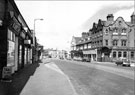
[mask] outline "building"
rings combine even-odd
[[[31,45],[32,43],[32,39],[33,37],[31,32],[28,26],[20,12],[15,3],[14,0],[0,0],[0,76],[1,78],[3,68],[6,67],[11,67],[12,69],[12,73],[19,70],[25,66],[26,64],[31,63],[32,63],[32,49]]]
[[[75,53],[76,51],[76,54],[79,54],[80,58],[85,61],[112,61],[116,60],[120,57],[125,57],[131,60],[135,60],[135,14],[134,12],[131,16],[131,21],[129,22],[123,21],[125,20],[121,17],[118,17],[115,21],[113,14],[108,14],[106,22],[100,19],[99,18],[98,23],[93,23],[93,25],[91,29],[89,29],[89,32],[84,33],[83,31],[82,36],[79,40],[76,40],[73,36],[71,43],[71,54],[74,58],[76,56]]]

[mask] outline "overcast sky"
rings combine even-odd
[[[44,48],[65,49],[69,49],[70,47],[70,41],[72,40],[72,36],[81,36],[82,31],[83,32],[87,32],[91,27],[93,22],[97,22],[99,18],[100,19],[106,20],[106,16],[111,13],[113,13],[115,19],[120,16],[122,16],[123,17],[125,21],[130,21],[130,17],[134,10],[134,2],[133,0],[121,1],[78,1],[46,1],[42,0],[38,1],[32,0],[27,1],[23,0],[15,0],[16,3],[22,15],[30,28],[31,29],[33,29],[34,23],[34,19],[41,18],[45,19],[42,21],[37,20],[36,23],[36,36],[40,44],[44,45]]]

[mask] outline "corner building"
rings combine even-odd
[[[99,20],[98,24],[93,23],[93,28],[90,30],[91,34],[92,49],[97,49],[97,61],[114,61],[118,59],[120,57],[124,57],[131,60],[135,60],[135,16],[134,12],[131,16],[131,22],[126,22],[122,17],[118,17],[114,22],[114,18],[113,14],[108,14],[107,19],[107,21],[103,21],[99,19]]]
[[[82,52],[81,54],[84,56],[80,56],[82,60],[89,61],[99,61],[108,62],[117,60],[119,57],[123,57],[128,59],[131,60],[135,60],[135,14],[134,12],[131,16],[131,20],[130,22],[126,22],[122,17],[118,17],[115,21],[113,14],[108,14],[106,18],[108,19],[106,21],[99,19],[97,23],[94,22],[92,28],[88,30],[90,31],[88,32],[84,32],[83,31],[82,36],[77,43],[73,45],[72,43],[76,43],[72,39],[71,46],[74,46],[74,50],[72,47],[71,49],[71,53],[72,55],[76,53],[76,55],[79,51],[83,51]],[[84,35],[85,33],[85,37]],[[73,57],[75,57],[74,55]]]

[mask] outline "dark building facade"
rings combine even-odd
[[[14,1],[15,0],[0,0],[0,78],[2,74],[3,67],[11,67],[12,69],[12,73],[13,73],[24,67],[28,62],[31,62],[32,54],[31,56],[32,50],[31,46],[32,38],[32,34],[28,26],[23,18]]]

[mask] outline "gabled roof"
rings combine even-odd
[[[72,38],[71,45],[75,45],[80,42],[81,38],[82,37],[75,37],[73,36]]]
[[[78,43],[81,39],[81,37],[74,37],[76,43]]]

